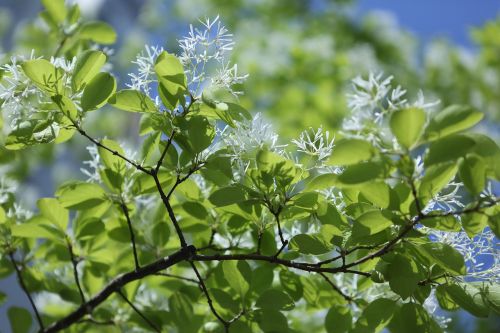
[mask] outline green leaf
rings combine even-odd
[[[429,266],[435,264],[436,264],[448,272],[454,275],[460,276],[465,275],[466,271],[464,260],[463,256],[455,249],[451,245],[435,242],[430,243],[426,243],[412,246],[417,252],[421,255],[428,261]]]
[[[485,162],[482,158],[475,154],[468,154],[459,162],[459,175],[461,179],[465,186],[471,194],[475,196],[482,192],[485,187],[486,181],[486,171],[487,167]]]
[[[215,135],[215,131],[212,125],[208,121],[205,117],[200,116],[190,117],[190,119],[188,122],[188,128],[189,142],[193,153],[199,153],[208,147],[209,147],[212,142]]]
[[[382,331],[384,327],[388,324],[392,317],[396,308],[396,302],[388,299],[383,298],[379,298],[368,304],[368,305],[363,311],[360,317],[356,322],[354,329],[351,333],[377,333]]]
[[[476,144],[474,139],[465,135],[459,135],[452,135],[435,141],[431,143],[427,152],[424,158],[424,162],[426,167],[436,164],[448,162],[456,162],[461,157],[468,153]]]
[[[367,141],[360,139],[344,138],[335,143],[335,146],[331,156],[326,164],[333,165],[349,165],[354,164],[371,159],[376,153],[376,151],[371,143]]]
[[[177,325],[181,326],[185,325],[191,321],[193,316],[193,312],[192,301],[183,294],[184,293],[177,292],[171,295],[169,299],[169,309],[173,316],[172,317],[174,321]]]
[[[117,92],[110,98],[108,102],[113,106],[121,110],[132,112],[148,112],[152,113],[159,112],[153,100],[146,95],[139,91],[131,89],[125,89]]]
[[[421,305],[416,303],[404,303],[398,311],[396,311],[392,320],[389,326],[391,332],[398,333],[405,333],[409,332],[414,333],[441,333],[443,332],[441,328]]]
[[[263,310],[257,313],[257,319],[259,327],[265,332],[288,332],[288,322],[285,316],[281,312],[274,310],[266,309],[268,310]]]
[[[29,332],[33,322],[32,317],[29,311],[23,308],[13,306],[8,309],[7,314],[10,323],[11,331],[14,333],[27,333]]]
[[[270,264],[265,263],[257,268],[252,272],[252,277],[250,285],[250,291],[257,294],[261,294],[265,290],[271,287],[274,277],[274,270],[273,272],[274,267]],[[236,217],[238,216],[233,216]]]
[[[383,212],[378,210],[372,210],[364,213],[358,217],[354,223],[353,234],[359,235],[361,234],[364,236],[373,235],[388,228],[393,225],[391,219],[385,216]]]
[[[473,283],[474,287],[478,288],[483,298],[484,303],[488,306],[489,309],[493,310],[496,314],[500,314],[500,284],[493,282],[494,283],[486,282],[476,282],[478,283]]]
[[[124,171],[126,162],[120,157],[113,153],[108,150],[98,146],[99,155],[102,160],[103,164],[108,168],[120,174]],[[100,143],[107,147],[113,151],[123,156],[125,155],[123,148],[116,142],[112,140],[108,139],[102,139]]]
[[[475,125],[485,116],[480,112],[468,106],[462,105],[451,105],[438,113],[431,120],[427,128],[425,135],[427,139],[432,141],[469,128]]]
[[[333,186],[337,184],[337,175],[335,174],[328,173],[326,174],[322,174],[314,178],[307,184],[306,189],[307,191],[320,190],[325,189]]]
[[[294,273],[288,270],[281,270],[279,276],[282,289],[285,291],[291,296],[294,301],[298,301],[302,297],[303,293],[303,287],[299,277]]]
[[[473,212],[471,213],[465,214],[461,216],[461,223],[463,228],[471,239],[476,235],[484,230],[484,229],[488,224],[488,216],[484,214],[480,213]]]
[[[58,23],[63,23],[66,17],[66,12],[65,1],[63,0],[41,0],[42,3],[45,8],[53,20]]]
[[[378,207],[383,208],[388,208],[391,198],[391,188],[386,183],[382,182],[370,182],[362,185],[359,189],[361,194],[369,201]]]
[[[242,261],[224,261],[222,264],[224,275],[225,278],[233,290],[234,290],[239,294],[241,298],[244,298],[249,289],[249,284],[247,280],[241,271],[244,269],[243,265],[249,265]]]
[[[438,302],[441,308],[448,311],[454,311],[459,309],[460,308],[458,304],[453,301],[453,300],[447,292],[446,289],[447,285],[439,285],[436,289],[435,295]]]
[[[62,185],[57,191],[56,194],[63,207],[78,210],[85,210],[102,204],[108,202],[106,193],[99,185],[85,182],[71,182]]]
[[[443,189],[454,177],[457,172],[458,168],[456,163],[451,162],[435,165],[433,165],[427,169],[424,176],[418,189],[418,196],[422,201],[425,204]]]
[[[53,198],[43,198],[38,200],[37,205],[40,211],[41,215],[54,224],[60,227],[62,231],[66,231],[69,220],[69,211],[63,207],[57,199]]]
[[[416,264],[413,260],[406,256],[400,254],[396,254],[391,259],[390,263],[387,269],[387,273],[391,290],[405,299],[409,298],[414,293],[418,286],[418,282],[424,278],[423,274],[420,273]]]
[[[423,109],[414,107],[410,107],[394,112],[390,119],[390,125],[392,132],[402,146],[408,149],[412,148],[413,146],[419,139],[426,121],[426,115]]]
[[[151,241],[152,244],[158,248],[160,248],[164,247],[167,243],[169,239],[170,235],[170,230],[169,226],[166,222],[160,221],[155,223],[154,223],[150,229],[149,227],[148,237]]]
[[[287,294],[280,290],[274,289],[268,289],[261,294],[257,301],[255,305],[256,307],[261,308],[265,310],[289,310],[293,309],[295,305],[292,299]]]
[[[58,107],[62,113],[72,121],[76,121],[78,113],[77,107],[76,106],[72,100],[65,96],[61,95],[56,95],[51,97],[51,98]]]
[[[289,248],[295,250],[299,251],[300,253],[317,255],[329,252],[333,247],[320,236],[322,235],[315,234],[309,235],[311,234],[298,234],[291,239],[289,244]]]
[[[246,200],[246,193],[241,187],[237,186],[229,186],[222,188],[218,189],[210,195],[209,200],[212,204],[219,207],[241,202]]]
[[[95,22],[86,22],[82,24],[79,34],[79,37],[83,39],[88,39],[94,42],[101,44],[111,44],[115,43],[117,36],[115,31],[112,26],[106,23],[98,21]]]
[[[4,209],[0,205],[0,224],[1,224],[5,223],[7,218],[6,219],[6,214]]]
[[[341,306],[333,306],[328,312],[325,318],[325,328],[328,333],[342,333],[347,332],[351,329],[352,325],[352,316],[349,308]]]
[[[96,75],[84,88],[82,97],[81,102],[82,110],[87,111],[94,110],[104,106],[110,97],[116,90],[116,82],[114,77],[110,73],[101,72]]]
[[[43,218],[35,217],[27,221],[22,224],[16,224],[11,227],[11,231],[12,235],[16,237],[27,238],[41,238],[59,241],[63,240],[65,236],[63,232],[51,226],[49,222]]]
[[[233,297],[228,293],[220,289],[210,289],[209,292],[217,303],[218,303],[223,310],[228,310],[228,309],[234,312],[237,312],[239,308],[239,303],[233,299]]]
[[[182,64],[178,58],[174,55],[165,51],[158,56],[154,69],[158,77],[159,84],[158,86],[160,98],[164,104],[168,109],[173,110],[183,98],[184,95],[187,89],[187,81]]]
[[[338,175],[337,180],[339,185],[355,185],[371,181],[379,177],[383,173],[383,168],[380,162],[368,161],[369,162],[364,162],[347,166],[342,173]]]
[[[209,213],[208,212],[204,205],[198,202],[192,201],[187,201],[182,204],[182,208],[189,214],[194,217],[201,220],[206,219]]]
[[[100,71],[102,67],[106,62],[107,57],[103,52],[95,50],[87,50],[79,56],[77,61],[75,65],[74,73],[72,77],[72,87],[74,91],[79,91],[95,77]]]
[[[488,307],[485,304],[483,298],[479,289],[470,284],[466,283],[456,284],[446,285],[445,289],[447,294],[450,298],[462,308],[470,313],[475,316],[480,317],[488,317],[489,311]]]
[[[424,226],[435,229],[444,231],[453,232],[457,232],[461,230],[461,226],[457,219],[451,215],[446,216],[435,217],[425,218],[420,221]],[[443,212],[437,211],[438,215]],[[428,215],[432,215],[431,211]]]
[[[26,76],[31,79],[34,84],[41,89],[49,93],[54,94],[59,94],[63,93],[62,71],[58,69],[52,64],[48,61],[44,59],[36,59],[23,62],[21,66]]]

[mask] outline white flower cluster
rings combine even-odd
[[[4,71],[3,77],[0,81],[0,99],[2,102],[0,106],[3,112],[6,112],[8,117],[12,120],[10,126],[15,127],[24,120],[37,111],[40,100],[43,97],[36,86],[32,84],[29,78],[23,72],[20,65],[23,61],[35,59],[33,52],[27,60],[23,57],[11,57],[11,62],[0,67],[0,70]]]
[[[137,73],[128,73],[131,79],[131,83],[126,85],[127,87],[144,92],[147,96],[152,97],[151,95],[152,85],[158,82],[157,81],[155,74],[154,66],[157,58],[164,50],[162,47],[145,45],[145,50],[138,54],[135,61],[131,62],[136,65],[138,69]],[[157,98],[157,105],[159,102]]]
[[[371,127],[373,132],[380,132],[382,124],[387,114],[397,109],[409,107],[415,107],[422,108],[429,113],[440,101],[429,102],[425,102],[423,93],[420,91],[415,102],[411,103],[405,97],[407,91],[400,86],[394,88],[391,83],[394,77],[390,76],[384,78],[383,73],[374,74],[370,73],[367,80],[359,76],[352,81],[353,91],[352,93],[347,94],[347,99],[348,107],[352,110],[352,114],[345,119],[342,127],[344,131],[353,132],[360,132]]]
[[[228,59],[229,53],[232,51],[234,44],[232,36],[221,22],[218,15],[215,19],[211,20],[199,21],[201,24],[201,29],[190,25],[189,35],[178,41],[181,51],[180,59],[185,68],[188,79],[191,94],[196,97],[200,95],[204,85],[208,83],[227,89],[237,96],[240,92],[232,90],[232,86],[243,82],[249,75],[238,75],[237,64],[231,65]]]
[[[330,135],[329,131],[323,131],[322,126],[315,131],[315,130],[311,128],[308,130],[303,131],[300,135],[299,139],[293,139],[292,141],[297,147],[299,151],[309,155],[317,157],[318,161],[322,161],[331,155],[334,145],[334,141],[333,137],[330,141]]]
[[[431,239],[435,241],[450,245],[463,255],[467,269],[467,275],[463,277],[456,277],[459,279],[477,281],[486,281],[500,283],[500,242],[489,229],[485,229],[471,240],[465,231],[457,232],[449,232],[432,230],[430,234]]]
[[[21,63],[25,61],[37,59],[33,51],[28,59],[21,56],[11,58],[11,62],[0,67],[4,71],[4,75],[0,83],[0,98],[1,102],[0,107],[10,120],[9,124],[11,128],[16,129],[24,126],[26,121],[32,120],[35,114],[45,113],[49,122],[58,110],[52,109],[47,109],[47,105],[51,102],[50,98],[37,87],[24,73],[21,67]],[[76,61],[76,57],[69,61],[62,57],[53,57],[49,60],[55,67],[62,70],[62,75],[60,79],[64,89],[70,89],[71,85],[71,77]],[[57,123],[53,122],[47,128],[40,132],[34,133],[33,138],[39,141],[43,141],[47,138],[55,138],[59,131],[60,127]],[[79,96],[74,95],[75,101],[78,107]]]
[[[152,204],[152,198],[149,196],[138,196],[132,195],[132,188],[136,180],[134,176],[140,172],[128,163],[124,163],[125,169],[122,174],[124,178],[124,182],[121,195],[122,199],[126,201],[133,200],[138,205],[142,207],[150,207]],[[100,157],[98,149],[94,144],[86,147],[87,150],[91,158],[82,163],[87,166],[79,169],[87,177],[86,182],[101,184],[104,182],[101,177],[101,173],[105,168]],[[128,149],[125,149],[125,155],[133,161],[135,156],[135,152]]]
[[[241,122],[237,122],[235,128],[225,127],[223,131],[221,131],[221,138],[226,146],[230,148],[235,159],[239,159],[247,154],[247,153],[255,151],[255,149],[266,147],[273,151],[280,152],[283,146],[278,145],[278,134],[273,129],[271,124],[263,118],[262,113],[257,113],[252,120]]]

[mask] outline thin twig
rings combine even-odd
[[[11,250],[8,254],[12,264],[16,272],[17,277],[20,285],[23,291],[26,295],[29,300],[29,301],[37,319],[38,323],[40,327],[40,331],[44,331],[44,327],[42,319],[36,306],[32,297],[28,291],[28,290],[25,284],[20,270],[14,258],[14,254]]]
[[[103,321],[99,321],[95,319],[91,318],[84,318],[80,320],[75,323],[80,324],[90,323],[96,325],[100,325],[104,326],[111,325],[116,325],[116,324],[113,320]]]
[[[176,133],[174,129],[171,134],[161,155],[158,161],[154,170],[154,174],[158,174],[160,168],[162,164],[168,150],[172,143],[174,137]]]
[[[207,300],[207,302],[211,311],[218,320],[222,323],[225,328],[225,331],[228,332],[228,330],[230,323],[222,318],[215,309],[213,305],[213,301],[212,300],[205,284],[202,277],[201,276],[193,261],[190,261],[190,264],[197,277],[199,281],[200,286]]]
[[[159,333],[161,333],[161,329],[160,329],[142,313],[127,297],[123,294],[121,290],[119,290],[118,289],[117,294],[121,296],[124,301],[144,320],[153,330]]]
[[[287,246],[288,242],[288,240],[284,241],[286,242],[283,242],[282,247],[281,245],[280,249],[272,256],[275,257],[277,258],[285,248]]]
[[[67,242],[68,250],[70,255],[70,259],[72,263],[75,282],[77,286],[80,296],[82,304],[86,302],[85,298],[80,282],[78,274],[78,270],[77,268],[78,262],[74,254],[72,245],[70,240],[68,238]]]
[[[194,283],[198,285],[200,284],[198,280],[193,279],[177,275],[168,273],[160,272],[154,274],[160,276],[161,276],[178,279],[181,280]]]
[[[351,297],[346,294],[337,286],[323,273],[322,272],[318,272],[318,274],[322,276],[329,285],[339,294],[347,301],[350,302],[353,300],[352,297]]]
[[[85,137],[93,143],[99,147],[100,147],[108,151],[114,155],[117,156],[137,169],[147,174],[151,174],[151,172],[138,163],[131,160],[126,157],[117,151],[110,148],[103,144],[86,133],[86,131],[81,128],[77,123],[69,118],[73,123],[73,125],[80,134]]]
[[[140,267],[137,252],[135,238],[135,236],[130,217],[128,209],[124,201],[123,200],[120,204],[122,210],[126,218],[127,223],[129,231],[131,243],[132,244],[133,252],[135,266],[136,272]]]

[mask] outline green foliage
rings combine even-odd
[[[23,81],[13,90],[27,87],[33,92],[20,103],[28,115],[18,113],[5,139],[1,153],[33,151],[68,141],[76,133],[90,142],[91,161],[85,163],[87,180],[70,180],[57,187],[53,198],[39,198],[34,216],[22,212],[13,190],[0,193],[0,278],[15,274],[28,298],[55,295],[32,307],[34,317],[25,309],[11,307],[8,312],[13,332],[29,332],[35,318],[42,331],[95,332],[105,323],[126,330],[136,327],[148,331],[211,332],[287,332],[310,331],[343,332],[442,332],[425,303],[432,296],[446,312],[461,308],[480,318],[499,311],[499,291],[494,269],[477,272],[459,237],[499,236],[499,199],[486,190],[490,182],[499,179],[500,147],[486,135],[465,133],[482,119],[483,113],[465,105],[453,105],[432,113],[427,107],[382,100],[352,106],[357,128],[345,126],[334,143],[322,129],[285,146],[264,122],[259,122],[240,103],[232,86],[242,83],[240,77],[228,83],[220,77],[198,82],[187,59],[164,51],[150,57],[146,88],[138,84],[118,91],[115,76],[102,71],[108,59],[102,51],[89,49],[90,43],[111,44],[117,39],[114,30],[107,23],[80,21],[78,7],[66,7],[63,1],[42,1],[46,11],[42,16],[60,42],[54,53],[61,62],[77,57],[73,68],[40,58],[22,61],[18,66]],[[91,110],[99,120],[109,112],[139,113],[137,155],[130,154],[115,138],[94,139],[88,128]],[[223,59],[216,56],[225,74],[235,76]],[[457,183],[463,184],[467,192],[452,192]],[[309,318],[325,318],[309,326]]]

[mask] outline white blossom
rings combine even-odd
[[[201,28],[190,25],[190,29],[188,35],[179,41],[179,45],[182,51],[179,58],[185,69],[186,74],[191,95],[198,97],[201,93],[201,91],[207,83],[227,89],[237,96],[242,92],[233,91],[232,86],[243,82],[249,75],[238,75],[237,65],[231,65],[228,59],[230,53],[233,49],[234,44],[233,37],[221,22],[218,15],[215,19],[211,20],[210,19],[200,20]]]
[[[292,141],[297,147],[299,151],[312,156],[317,156],[318,160],[321,161],[325,159],[331,155],[334,145],[334,141],[333,137],[330,141],[330,135],[329,131],[323,131],[322,126],[315,131],[315,130],[311,128],[308,130],[303,131],[300,135],[298,140],[294,138]]]
[[[152,97],[151,93],[152,87],[157,81],[154,68],[155,63],[157,58],[164,50],[162,47],[146,45],[144,50],[139,53],[136,57],[136,60],[132,61],[133,64],[137,65],[137,73],[128,73],[131,79],[131,83],[126,85],[127,87],[144,92],[147,96]]]

